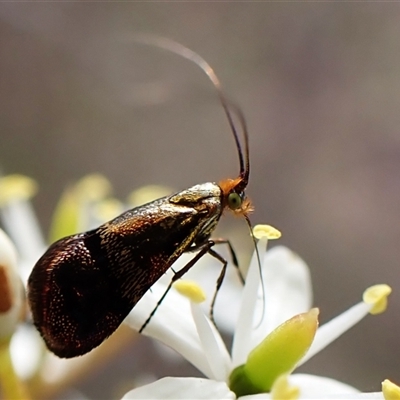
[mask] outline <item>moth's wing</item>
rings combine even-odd
[[[34,322],[44,339],[49,349],[59,356],[67,358],[85,354],[100,344],[115,331],[136,303],[160,276],[164,273],[189,245],[198,230],[201,216],[188,207],[185,212],[172,211],[164,212],[156,203],[151,207],[134,209],[93,231],[64,238],[53,244],[35,265],[28,282],[28,295]]]
[[[91,252],[86,245],[84,241],[96,236],[95,232],[86,234],[81,234],[62,239],[52,245],[36,264],[29,278],[28,285],[28,295],[34,323],[44,339],[48,348],[60,357],[72,357],[84,354],[101,343],[120,323],[120,311],[115,313],[116,305],[113,284],[108,278],[106,269],[101,267],[102,262],[94,262]],[[124,302],[120,307],[125,308]]]

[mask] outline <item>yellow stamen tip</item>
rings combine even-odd
[[[390,380],[386,379],[382,382],[382,389],[383,395],[385,400],[400,400],[400,387],[390,381]]]
[[[265,225],[259,224],[254,227],[253,230],[254,237],[257,239],[265,238],[265,237],[269,240],[279,239],[282,235],[280,231],[277,229],[269,225]]]
[[[37,190],[37,186],[36,182],[32,179],[23,175],[13,174],[0,178],[0,205],[4,205],[11,200],[20,199],[28,199],[35,195]]]
[[[275,381],[271,389],[271,398],[274,400],[295,400],[299,398],[300,393],[300,389],[295,386],[290,387],[288,380],[288,375],[284,374],[278,377]]]
[[[373,316],[374,315],[382,313],[386,310],[388,301],[387,302],[387,298],[390,294],[392,290],[391,287],[385,284],[381,284],[372,286],[366,290],[363,295],[363,301],[367,304],[372,305],[370,312]]]
[[[200,303],[206,300],[206,295],[202,288],[196,283],[192,281],[184,280],[179,280],[174,283],[174,288],[182,295],[188,298],[193,302],[196,303]]]
[[[105,177],[100,174],[91,174],[86,176],[79,180],[75,187],[78,196],[82,196],[85,200],[90,201],[94,201],[102,199],[108,195],[111,191],[111,185],[109,181]]]
[[[141,205],[162,197],[169,195],[173,192],[170,188],[164,186],[158,185],[146,185],[134,191],[130,194],[128,198],[128,202],[133,206]]]

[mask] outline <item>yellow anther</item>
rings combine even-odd
[[[16,199],[27,199],[31,198],[35,194],[37,190],[37,186],[36,182],[32,179],[23,175],[13,174],[0,178],[0,206],[5,204],[11,200]]]
[[[380,284],[372,286],[366,290],[363,295],[363,301],[367,304],[372,305],[370,312],[370,314],[374,315],[382,313],[386,310],[387,306],[387,298],[390,294],[392,290],[391,287],[385,284]]]
[[[400,387],[390,381],[390,380],[386,379],[382,382],[382,389],[383,395],[385,400],[400,400]]]
[[[254,236],[258,239],[265,237],[270,240],[279,239],[282,235],[280,231],[273,227],[269,225],[265,225],[259,224],[260,225],[256,225],[253,229],[253,232]]]
[[[140,188],[132,192],[128,197],[128,203],[135,207],[149,202],[154,200],[171,194],[173,191],[172,189],[164,186],[158,185],[148,185]]]
[[[173,285],[176,290],[182,295],[188,298],[193,302],[196,303],[200,303],[206,300],[206,295],[202,288],[195,282],[186,280],[178,280]]]
[[[274,400],[295,400],[299,398],[300,393],[300,389],[295,386],[289,386],[288,375],[284,374],[278,377],[275,381],[271,389],[271,398]]]
[[[91,174],[84,177],[78,181],[75,187],[76,193],[77,195],[85,200],[90,201],[95,201],[100,200],[107,196],[111,191],[111,185],[109,181],[105,177],[100,174]]]

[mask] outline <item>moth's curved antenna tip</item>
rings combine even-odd
[[[164,37],[151,34],[146,34],[142,33],[140,34],[136,34],[132,36],[132,40],[140,44],[150,45],[158,47],[176,54],[181,56],[193,62],[199,66],[208,76],[218,90],[221,90],[221,84],[213,69],[211,67],[201,56],[192,50],[185,46],[171,39]]]
[[[247,186],[249,174],[249,156],[248,135],[247,128],[243,114],[240,109],[229,101],[228,101],[223,92],[220,81],[212,68],[205,59],[195,52],[180,43],[168,38],[151,34],[141,33],[128,37],[132,40],[139,44],[150,45],[169,51],[189,60],[199,66],[204,71],[211,81],[217,91],[220,101],[222,105],[235,141],[239,157],[240,171],[240,175],[243,179],[243,185]],[[231,108],[238,118],[242,128],[245,142],[245,161],[244,159],[240,141],[231,113],[230,108]]]

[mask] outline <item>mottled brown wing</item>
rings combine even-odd
[[[163,212],[161,200],[129,211],[112,221],[92,231],[64,238],[53,244],[35,265],[28,282],[28,295],[34,322],[44,339],[49,349],[59,356],[67,358],[85,354],[101,343],[114,332],[137,302],[152,285],[192,243],[198,232],[203,216],[189,207],[182,210]]]

